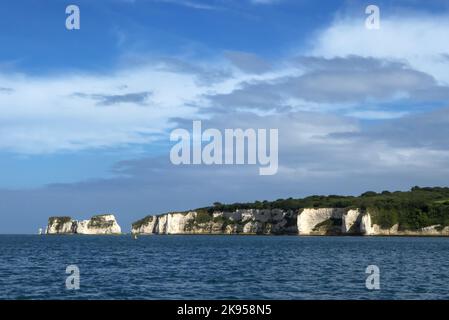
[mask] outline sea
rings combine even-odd
[[[449,299],[449,238],[417,237],[329,237],[202,235],[142,236],[135,239],[129,235],[115,236],[78,236],[0,235],[0,299],[99,299],[103,300],[128,299],[277,299],[285,300],[298,299]]]

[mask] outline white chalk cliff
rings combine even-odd
[[[97,215],[92,217],[91,219],[78,221],[73,219],[69,217],[50,217],[48,223],[45,234],[75,234],[96,235],[117,234],[121,234],[121,228],[118,224],[116,220],[114,215],[110,214],[106,214],[102,215]]]
[[[431,226],[416,230],[400,230],[398,224],[388,227],[382,227],[374,222],[373,214],[368,211],[359,209],[331,208],[306,208],[298,211],[275,209],[243,209],[230,212],[208,212],[203,210],[184,212],[178,212],[146,217],[134,223],[131,232],[135,234],[259,234],[287,234],[310,235],[350,235],[383,236],[403,235],[418,236],[449,236],[449,227]],[[70,230],[70,224],[62,223],[61,230]]]
[[[331,228],[328,228],[334,226],[341,229],[339,223],[341,223],[342,217],[345,212],[345,209],[337,208],[306,208],[299,213],[297,217],[297,227],[299,235],[318,235],[327,234]]]
[[[362,214],[362,216],[360,222],[360,233],[364,235],[371,235],[375,234],[375,232],[372,223],[370,214],[366,213],[367,214]]]
[[[171,213],[154,216],[148,216],[143,219],[133,223],[131,232],[135,234],[297,234],[296,217],[296,213],[292,211],[285,211],[277,209],[267,210],[250,209],[248,210],[237,210],[233,212],[214,212],[194,211],[179,213]]]
[[[48,220],[48,225],[47,225],[45,233],[48,234],[66,234],[73,233],[74,228],[76,227],[73,220],[69,217],[50,217]]]
[[[176,212],[146,217],[133,223],[131,231],[134,234],[156,234],[165,235],[188,234],[261,234],[318,235],[347,235],[388,236],[400,235],[411,236],[449,236],[449,227],[438,225],[427,226],[418,230],[405,230],[398,225],[383,226],[376,224],[379,219],[375,212],[368,210],[341,208],[306,208],[299,210],[264,209],[240,209],[230,212],[200,210],[185,212]],[[78,221],[68,217],[50,217],[45,234],[84,234],[88,235],[111,234],[121,234],[121,228],[112,214],[94,216],[90,219]]]
[[[361,211],[358,209],[350,209],[342,215],[342,230],[341,230],[343,234],[356,234],[361,233],[361,228],[360,226],[363,215]]]

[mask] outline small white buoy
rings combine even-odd
[[[133,234],[134,241],[135,240],[137,240],[137,234]]]

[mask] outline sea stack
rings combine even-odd
[[[121,234],[121,228],[117,222],[115,216],[112,214],[103,214],[101,215],[96,215],[87,220],[78,221],[66,216],[54,217],[49,217],[48,224],[45,234],[73,234],[96,235]]]

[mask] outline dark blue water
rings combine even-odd
[[[157,236],[141,237],[135,240],[128,236],[7,236],[0,236],[0,299],[7,299],[449,299],[449,238],[378,238],[356,237],[234,236]],[[372,291],[365,288],[366,266],[375,264],[380,268],[380,290]],[[80,290],[66,290],[66,266],[76,264],[80,270]]]

